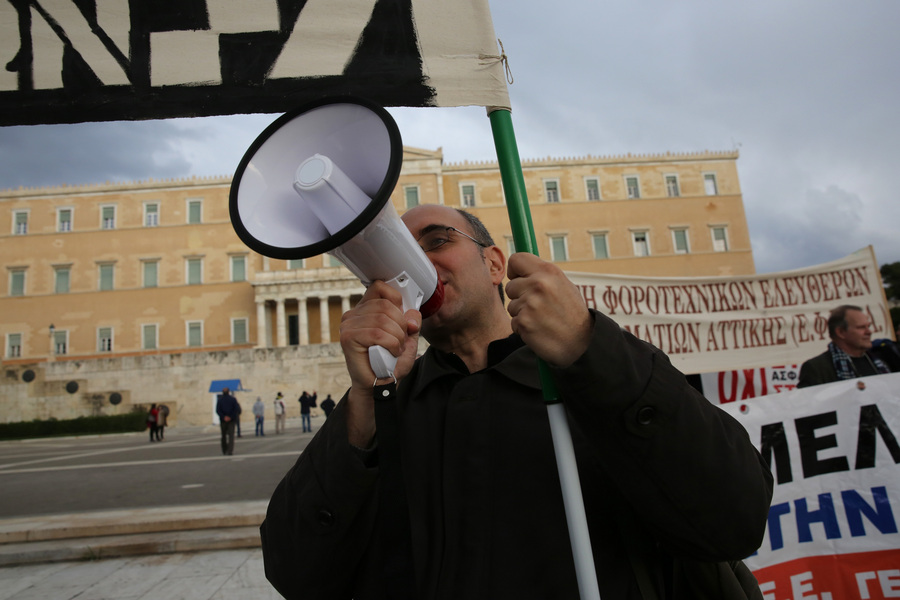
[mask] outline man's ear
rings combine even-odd
[[[484,249],[484,255],[488,265],[491,274],[492,282],[496,285],[501,284],[505,277],[506,271],[506,258],[502,250],[495,244]]]

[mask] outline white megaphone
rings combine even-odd
[[[377,279],[384,281],[402,293],[403,309],[418,308],[426,318],[435,312],[443,301],[443,289],[434,268],[396,212],[389,198],[399,177],[402,160],[402,143],[397,125],[385,109],[359,98],[323,99],[283,115],[262,132],[242,158],[231,185],[229,208],[234,230],[245,244],[262,255],[283,259],[302,259],[327,252],[337,258],[367,286]],[[378,378],[392,377],[396,360],[384,347],[369,348],[370,363]]]

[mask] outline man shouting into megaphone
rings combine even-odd
[[[416,309],[404,313],[398,291],[377,280],[341,321],[341,342],[352,385],[329,418],[275,491],[261,530],[267,577],[286,598],[325,599],[415,598],[419,599],[578,598],[578,589],[549,425],[536,365],[538,357],[550,367],[569,417],[601,597],[615,600],[681,598],[762,598],[750,573],[734,562],[753,553],[762,541],[772,489],[772,476],[741,426],[695,391],[661,351],[625,332],[608,317],[587,308],[580,293],[559,268],[530,254],[516,253],[507,260],[477,217],[446,206],[424,205],[406,212],[401,218],[434,266],[444,289],[444,304],[424,322]],[[398,358],[392,379],[376,379],[367,354],[370,346],[382,346]],[[379,493],[379,480],[389,478],[388,448],[395,447],[403,478],[391,494]],[[396,413],[390,432],[376,425],[376,399],[395,401]],[[423,356],[416,356],[420,334],[431,344]]]

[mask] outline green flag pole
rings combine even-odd
[[[581,600],[599,600],[599,593],[582,494],[568,422],[563,404],[559,399],[555,382],[546,363],[539,359],[538,365],[544,398],[548,412],[561,485],[580,596]],[[516,250],[538,255],[537,245],[530,213],[522,169],[510,113],[507,109],[489,109],[489,115]]]

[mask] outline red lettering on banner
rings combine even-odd
[[[893,549],[870,552],[806,557],[774,565],[754,571],[765,600],[785,599],[800,600],[883,600],[900,597],[900,550]]]
[[[723,371],[718,373],[718,403],[723,404],[734,402],[739,399],[744,400],[766,395],[770,392],[765,367],[756,369],[744,369],[740,371]],[[759,387],[757,392],[757,375]]]
[[[793,322],[794,320],[795,338],[798,343],[805,343],[813,340],[813,336],[808,331],[808,320],[806,316],[802,314],[794,315]]]
[[[870,321],[872,324],[872,332],[877,334],[882,332],[885,328],[878,322],[881,320],[876,320],[869,305],[865,305],[865,310],[869,317]]]
[[[709,330],[707,338],[707,351],[727,350],[731,349],[735,350],[783,345],[787,344],[786,325],[784,317],[778,316],[764,318],[725,320],[714,323]]]
[[[754,369],[743,369],[744,383],[744,387],[741,398],[743,400],[750,398],[756,397],[754,378]],[[764,375],[761,379],[765,380]]]
[[[602,294],[602,300],[606,314],[613,315],[619,312],[626,315],[661,314],[693,314],[758,310],[757,293],[753,290],[753,282],[733,281],[734,282],[687,285],[627,285],[619,286],[607,285]]]
[[[581,290],[584,301],[588,308],[598,309],[596,298],[596,286],[592,285],[580,285]]]
[[[721,404],[729,403],[735,401],[737,397],[737,374],[734,370],[730,372],[719,372],[718,377],[718,394]],[[724,382],[726,374],[731,374],[731,393],[726,395],[724,388]]]
[[[624,325],[625,330],[639,338],[655,346],[667,354],[687,354],[701,351],[700,336],[701,323],[688,323],[679,322],[675,323],[658,323],[651,325],[642,324]]]
[[[615,315],[618,304],[615,292],[611,286],[607,285],[605,290],[602,296],[604,304],[606,308],[605,313],[611,316]]]
[[[789,276],[779,279],[759,280],[764,308],[768,308],[797,306],[810,303],[831,302],[844,298],[860,297],[871,293],[871,287],[867,273],[867,267],[861,266],[842,270],[811,274]]]

